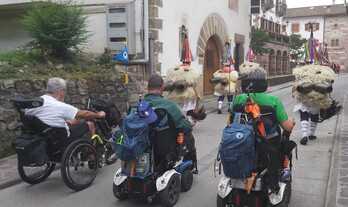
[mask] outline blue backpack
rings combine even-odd
[[[252,171],[256,169],[256,161],[255,138],[255,132],[253,126],[248,124],[232,123],[223,130],[223,134],[219,149],[219,154],[223,168],[224,174],[228,177],[237,179],[241,179],[246,178],[251,176]]]
[[[116,147],[116,153],[120,160],[126,161],[135,160],[143,154],[146,149],[150,146],[149,136],[150,128],[148,123],[136,113],[132,113],[126,117],[123,121],[122,125],[121,130],[116,132],[114,136],[115,136]]]
[[[115,146],[116,155],[118,156],[120,160],[126,161],[135,160],[142,156],[145,151],[150,145],[149,135],[150,133],[150,125],[156,122],[158,118],[156,114],[153,109],[149,103],[143,100],[139,100],[136,110],[130,111],[130,114],[123,120],[122,124],[121,129],[114,134]]]

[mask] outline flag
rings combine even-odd
[[[226,41],[224,50],[223,63],[225,65],[230,65],[234,64],[234,61],[232,55],[232,48],[230,43],[228,41],[227,43]]]
[[[190,47],[189,42],[187,35],[185,35],[185,37],[183,41],[183,44],[181,58],[181,62],[184,64],[190,65],[192,61],[192,55]]]
[[[252,49],[253,48],[249,48],[249,49],[247,53],[247,58],[246,56],[247,61],[252,62],[254,61],[255,57],[255,55]]]
[[[124,64],[128,64],[129,63],[128,52],[128,48],[125,46],[121,51],[120,53],[114,55],[113,60],[121,62]]]

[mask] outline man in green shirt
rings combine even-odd
[[[251,62],[244,74],[241,67],[241,86],[243,94],[236,96],[230,107],[230,111],[234,114],[236,111],[240,112],[240,110],[244,111],[245,104],[250,100],[260,106],[262,111],[262,109],[271,108],[273,113],[274,118],[269,118],[267,122],[264,118],[263,120],[268,141],[267,143],[261,142],[257,144],[258,151],[262,154],[269,158],[268,172],[271,177],[270,184],[271,189],[277,192],[279,185],[278,183],[279,179],[279,172],[281,161],[280,153],[282,148],[280,143],[281,134],[278,133],[279,125],[289,135],[295,126],[295,122],[289,118],[282,103],[278,97],[266,93],[267,87],[266,71],[257,64]]]
[[[177,104],[167,99],[162,96],[164,88],[164,82],[161,76],[157,75],[152,75],[148,82],[148,93],[145,95],[144,100],[150,103],[151,107],[165,109],[169,113],[173,120],[176,128],[178,131],[182,131],[185,135],[185,139],[189,152],[183,159],[192,160],[194,165],[193,173],[198,173],[197,166],[197,158],[196,153],[195,142],[194,138],[192,134],[192,127],[191,123],[187,120],[185,116],[182,112]]]
[[[294,120],[289,118],[282,103],[278,97],[265,93],[267,87],[266,72],[261,68],[260,70],[256,70],[251,72],[245,76],[242,80],[242,91],[245,93],[236,96],[233,102],[230,107],[232,112],[234,107],[239,105],[243,105],[247,102],[248,96],[255,102],[259,105],[272,107],[274,109],[277,122],[274,124],[279,124],[286,132],[291,132],[295,125]],[[247,90],[248,91],[254,91],[251,93],[246,94]]]
[[[288,123],[288,122],[292,122],[289,118],[282,103],[279,99],[280,98],[264,93],[251,93],[250,92],[249,97],[259,105],[264,106],[269,106],[273,108],[274,109],[277,122],[276,124],[280,124],[284,129],[284,130],[291,131],[292,129],[292,123]],[[242,94],[235,97],[232,108],[235,106],[239,105],[243,105],[247,102],[248,96],[247,94]]]

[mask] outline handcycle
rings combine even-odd
[[[22,180],[30,184],[37,184],[42,182],[47,179],[56,168],[56,164],[60,164],[61,175],[64,182],[68,187],[76,191],[82,190],[90,186],[93,182],[97,174],[98,169],[105,164],[112,164],[116,162],[117,158],[113,155],[113,151],[110,142],[108,142],[108,137],[111,132],[111,127],[117,125],[120,120],[120,114],[116,108],[112,109],[118,113],[119,117],[111,120],[108,113],[106,119],[95,120],[98,135],[90,138],[87,133],[81,132],[80,136],[73,139],[63,139],[67,132],[65,128],[54,128],[47,125],[35,116],[30,116],[25,114],[25,110],[42,106],[44,101],[40,98],[27,99],[22,97],[17,97],[11,101],[19,113],[21,124],[21,133],[16,139],[14,144],[17,153],[18,163],[18,172]],[[102,101],[97,102],[89,101],[88,108],[98,110],[101,106]]]

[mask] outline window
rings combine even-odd
[[[285,33],[287,29],[287,26],[286,25],[282,25],[282,32]]]
[[[299,24],[297,23],[292,23],[291,27],[292,33],[299,33]]]
[[[332,39],[331,42],[331,46],[334,47],[339,47],[339,39]]]
[[[238,11],[239,5],[239,0],[228,0],[229,8],[233,10]]]
[[[313,31],[318,31],[320,28],[320,24],[319,23],[308,23],[306,24],[305,25],[305,31],[310,31],[311,24],[313,25]]]
[[[260,0],[251,0],[251,13],[254,14],[259,14],[260,12]]]

